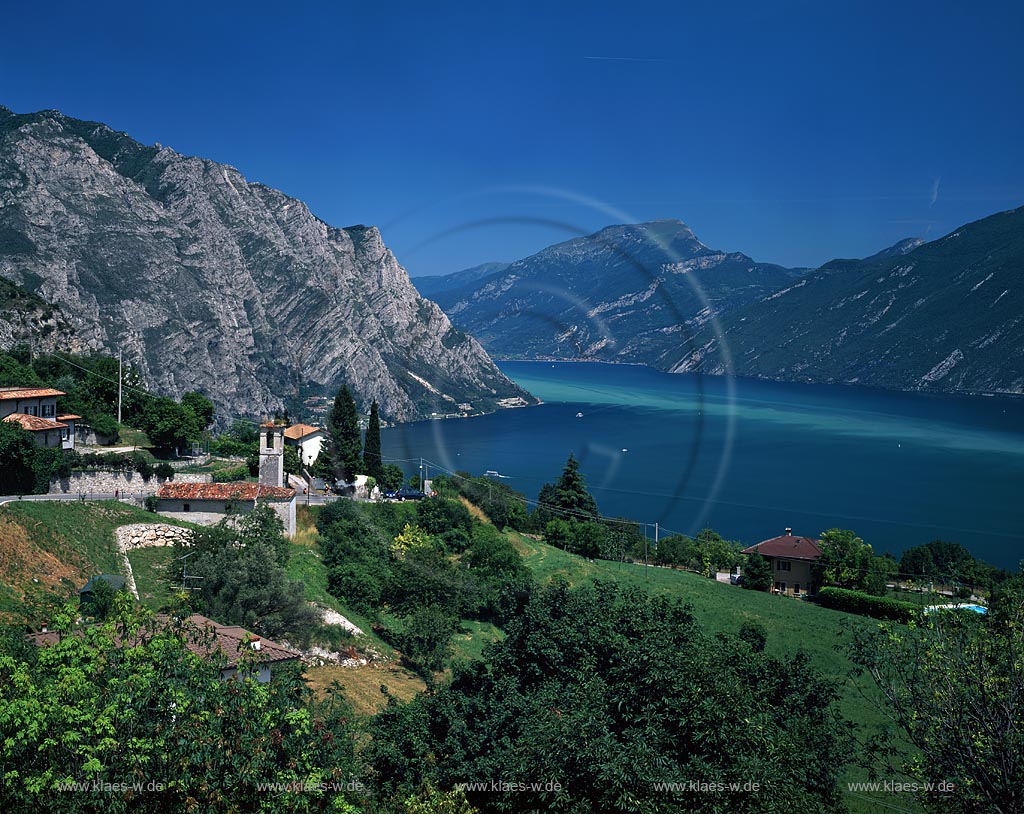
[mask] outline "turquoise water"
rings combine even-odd
[[[895,552],[936,538],[960,542],[978,556],[1008,568],[1024,559],[1024,399],[903,394],[849,387],[804,385],[664,374],[639,366],[574,363],[502,362],[503,371],[544,401],[543,405],[474,418],[414,423],[383,431],[384,455],[402,461],[409,475],[417,471],[421,456],[435,467],[481,474],[491,469],[509,477],[508,483],[534,500],[542,483],[556,479],[570,451],[575,452],[603,514],[629,517],[690,535],[706,525],[748,545],[792,527],[797,534],[814,535],[834,526],[853,529],[878,550]]]

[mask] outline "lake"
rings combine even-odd
[[[504,481],[534,501],[543,483],[556,480],[570,451],[575,453],[603,515],[630,517],[659,527],[659,533],[695,533],[707,525],[747,546],[792,528],[795,534],[814,536],[831,527],[852,528],[880,554],[939,539],[961,542],[980,558],[1014,569],[1024,556],[1024,399],[907,394],[852,387],[794,384],[661,373],[642,366],[587,363],[501,362],[502,371],[545,402],[541,405],[472,418],[418,422],[383,430],[383,453],[414,475],[422,456],[429,472],[463,470],[478,476],[491,469],[508,478]]]

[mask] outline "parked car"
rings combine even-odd
[[[387,490],[382,493],[384,499],[393,500],[397,500],[401,499],[399,496],[399,490]]]
[[[730,574],[730,583],[734,585],[742,585],[744,581],[744,576],[740,574]]]
[[[426,498],[426,494],[422,491],[414,489],[410,487],[404,487],[398,490],[398,498],[401,500],[420,500]]]

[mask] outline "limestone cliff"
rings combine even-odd
[[[330,393],[346,381],[364,407],[375,398],[389,420],[413,420],[437,413],[457,413],[459,403],[471,403],[474,412],[494,410],[502,399],[533,399],[500,373],[476,341],[454,328],[436,305],[420,297],[375,227],[335,228],[316,218],[303,202],[245,178],[233,167],[139,142],[104,125],[73,119],[54,111],[20,115],[0,107],[0,276],[23,286],[67,315],[83,347],[115,353],[120,347],[154,391],[177,395],[196,388],[213,398],[222,416],[264,414],[283,404],[288,395],[322,389]]]

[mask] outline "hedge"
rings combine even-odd
[[[917,605],[904,601],[883,597],[878,597],[862,592],[834,587],[825,587],[818,592],[817,601],[821,606],[837,610],[888,620],[893,620],[905,623],[917,618],[920,609]]]

